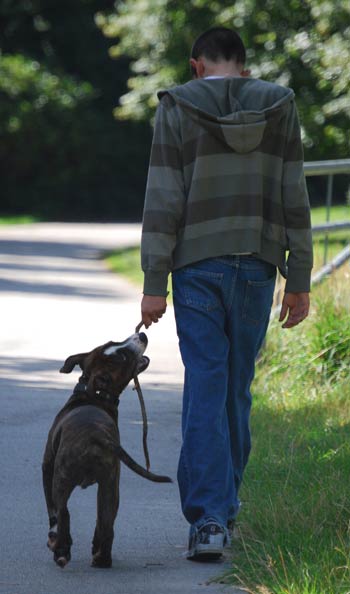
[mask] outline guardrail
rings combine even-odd
[[[330,222],[330,214],[332,205],[333,191],[333,179],[335,174],[350,174],[350,159],[342,159],[340,160],[332,160],[308,162],[304,162],[304,172],[306,177],[328,175],[326,198],[326,222],[312,227],[312,234],[325,234],[324,260],[322,268],[313,274],[312,279],[312,285],[319,284],[324,279],[350,259],[350,244],[342,250],[327,264],[328,252],[328,233],[333,231],[346,230],[350,229],[350,221]],[[279,314],[282,297],[284,282],[282,286],[278,281],[274,300],[275,304],[272,311],[272,318]],[[280,281],[283,281],[281,276]]]
[[[304,163],[304,171],[306,176],[328,175],[339,174],[341,173],[344,174],[350,173],[350,159],[342,159],[338,160],[330,160],[307,162]]]
[[[343,265],[346,261],[350,259],[350,245],[348,245],[335,256],[330,262],[325,265],[315,273],[312,277],[311,282],[313,286],[318,284],[324,280],[328,276],[333,272]]]
[[[330,231],[335,231],[347,229],[350,229],[350,219],[349,221],[345,221],[330,223],[330,222],[318,225],[313,226],[312,229],[312,233],[315,234],[322,233]]]
[[[328,232],[330,231],[349,228],[347,226],[350,222],[342,223],[336,223],[330,224],[330,214],[332,205],[333,191],[333,185],[334,175],[339,174],[350,174],[350,159],[342,159],[338,160],[331,160],[307,162],[304,163],[304,172],[306,177],[328,175],[326,198],[326,222],[324,225],[320,225],[313,227],[313,233],[318,233],[325,232],[325,237],[324,252],[323,265],[326,266],[328,257],[328,246],[329,242],[328,237]]]

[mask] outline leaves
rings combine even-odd
[[[332,158],[348,156],[350,147],[349,121],[350,117],[350,5],[348,0],[292,0],[287,3],[282,0],[238,0],[234,3],[228,0],[221,1],[183,0],[126,0],[116,5],[116,10],[111,14],[99,15],[97,22],[107,36],[118,38],[111,51],[111,55],[126,55],[133,59],[127,93],[123,95],[115,112],[116,117],[124,119],[150,119],[157,103],[156,91],[162,88],[185,82],[190,78],[188,60],[192,43],[198,34],[211,26],[220,25],[235,28],[241,35],[247,48],[248,64],[253,76],[276,82],[294,88],[301,117],[305,147],[308,158]]]

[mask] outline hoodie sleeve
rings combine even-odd
[[[287,273],[286,292],[310,292],[311,271],[313,263],[312,235],[311,226],[310,207],[303,166],[304,163],[300,127],[296,106],[293,100],[290,105],[287,120],[287,133],[284,157],[282,187],[282,195],[287,241],[287,248],[289,252],[287,260]]]
[[[178,229],[183,216],[185,201],[185,192],[183,175],[180,127],[177,114],[177,108],[170,96],[166,95],[161,99],[157,109],[146,190],[143,218],[141,245],[141,263],[144,274],[144,294],[166,296],[168,275],[172,268],[172,255],[175,247]]]

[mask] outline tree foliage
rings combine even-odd
[[[132,59],[131,72],[128,82],[128,92],[122,96],[114,114],[119,118],[146,119],[152,116],[156,102],[155,90],[189,80],[188,58],[193,39],[205,29],[217,24],[235,28],[241,35],[247,48],[248,64],[254,77],[258,77],[292,87],[295,91],[302,122],[304,142],[308,158],[337,158],[349,156],[350,142],[349,122],[350,118],[350,7],[348,0],[238,0],[233,3],[229,0],[123,0],[112,13],[99,13],[97,22],[109,38],[117,37],[117,43],[110,48],[111,55],[116,57],[127,55]]]
[[[59,4],[53,0],[20,0],[15,3],[9,0],[0,4],[1,49],[0,60],[0,171],[2,182],[1,210],[3,214],[31,213],[44,218],[109,220],[115,218],[132,218],[141,214],[148,155],[149,126],[117,121],[112,116],[112,109],[120,94],[125,91],[129,59],[123,58],[113,62],[108,54],[109,42],[96,25],[94,18],[97,8],[109,9],[113,8],[113,0],[62,0]],[[135,176],[135,169],[141,173]]]

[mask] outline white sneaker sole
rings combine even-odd
[[[224,551],[224,546],[225,540],[224,535],[220,534],[218,535],[210,537],[211,542],[208,544],[203,544],[199,543],[195,545],[192,549],[188,551],[187,555],[187,559],[217,559],[221,557]]]

